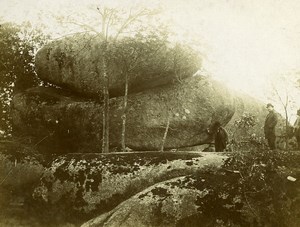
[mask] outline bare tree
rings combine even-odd
[[[295,92],[297,88],[294,79],[295,79],[292,75],[286,74],[288,75],[279,76],[281,77],[277,78],[277,83],[272,83],[272,98],[275,102],[279,102],[284,111],[285,123],[284,135],[285,141],[285,149],[288,149],[288,144],[290,133],[291,128],[289,123],[291,114],[290,111],[294,108],[295,100],[297,100],[296,96],[297,96]]]
[[[121,47],[118,61],[123,65],[122,70],[124,77],[124,92],[122,120],[121,142],[122,150],[126,151],[126,115],[128,103],[128,94],[130,87],[130,81],[131,79],[139,69],[141,64],[143,68],[147,68],[147,62],[155,61],[160,66],[153,70],[153,73],[157,73],[157,69],[165,68],[166,61],[172,61],[174,73],[180,76],[182,72],[189,73],[189,67],[191,63],[190,58],[185,55],[181,56],[181,46],[177,45],[171,53],[174,58],[166,59],[160,61],[156,56],[156,52],[160,51],[161,46],[166,47],[166,38],[163,34],[159,34],[159,38],[155,37],[154,33],[158,33],[164,29],[152,29],[152,37],[150,38],[145,35],[150,33],[149,24],[143,23],[143,19],[149,19],[153,16],[158,14],[160,11],[156,9],[137,8],[126,11],[104,7],[96,7],[97,15],[100,15],[100,19],[101,25],[99,25],[100,29],[94,28],[93,24],[88,24],[84,22],[77,22],[78,18],[71,15],[67,17],[67,21],[85,31],[94,32],[102,41],[97,50],[100,52],[98,61],[100,64],[96,68],[96,74],[103,79],[103,90],[99,97],[100,101],[103,101],[103,117],[102,152],[109,152],[109,100],[110,96],[109,91],[110,66],[109,65],[111,49],[118,43],[121,37],[127,36],[127,38],[132,38],[128,48],[123,51]],[[141,45],[141,39],[147,43],[146,47]],[[146,56],[141,59],[141,52]],[[158,22],[154,27],[160,26]],[[181,60],[185,63],[180,63]],[[153,67],[148,70],[151,71]],[[148,51],[148,54],[144,54]],[[186,53],[190,53],[188,50]]]
[[[145,9],[135,11],[131,10],[127,13],[125,17],[120,15],[123,13],[115,9],[108,8],[104,8],[96,7],[101,17],[102,25],[101,33],[104,38],[103,46],[102,51],[102,62],[101,60],[102,68],[102,76],[104,80],[103,87],[103,129],[102,148],[102,152],[109,152],[109,76],[107,70],[106,55],[108,44],[116,42],[120,35],[126,31],[130,26],[134,26],[134,23],[138,21],[140,18],[149,16],[154,15],[156,11]],[[127,67],[128,68],[124,71],[125,75],[125,83],[124,108],[122,118],[122,142],[121,140],[123,151],[126,151],[125,138],[126,110],[127,108],[128,82],[128,78],[132,64]],[[114,30],[115,34],[110,34],[110,29]]]
[[[169,131],[170,125],[170,116],[168,116],[167,121],[166,128],[165,126],[165,131],[163,136],[162,143],[160,150],[160,152],[163,152],[164,150],[165,142]]]
[[[116,41],[111,49],[112,57],[114,62],[121,70],[121,74],[124,75],[124,89],[123,104],[122,123],[121,142],[122,150],[126,152],[126,127],[127,111],[128,99],[129,85],[131,80],[135,78],[138,74],[142,73],[144,69],[149,67],[140,67],[141,65],[145,65],[150,64],[147,62],[153,62],[153,58],[158,59],[157,53],[161,48],[166,46],[166,40],[160,37],[155,40],[151,40],[148,36],[136,35],[138,36],[126,38],[118,42]]]
[[[97,74],[99,75],[97,76],[102,76],[103,79],[103,114],[102,137],[102,152],[104,153],[108,153],[109,151],[109,76],[107,70],[106,55],[108,43],[109,32],[110,26],[112,26],[116,17],[116,13],[118,12],[114,9],[110,9],[106,8],[100,9],[98,6],[97,10],[98,10],[101,17],[102,24],[101,29],[101,34],[104,39],[101,50],[102,50],[101,61],[101,66],[102,70],[99,72],[102,72],[102,75]]]

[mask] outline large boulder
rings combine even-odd
[[[191,146],[202,144],[212,141],[212,136],[207,133],[207,128],[216,121],[220,121],[222,125],[227,125],[235,111],[234,98],[228,90],[218,82],[205,77],[196,76],[187,79],[182,83],[159,87],[141,93],[133,94],[128,97],[128,103],[126,129],[126,143],[128,147],[138,150],[159,150],[162,144],[162,140],[166,130],[167,123],[169,120],[169,128],[164,146],[167,149]],[[101,152],[102,124],[102,105],[96,102],[80,100],[70,96],[61,94],[61,90],[39,87],[16,95],[13,99],[13,120],[15,132],[25,135],[31,135],[37,138],[38,145],[44,144],[49,148],[60,148],[65,152]],[[123,98],[119,97],[110,100],[110,147],[120,147],[123,106]]]
[[[35,188],[33,195],[33,201],[30,202],[31,206],[52,210],[52,212],[64,210],[62,214],[66,217],[71,216],[81,216],[83,219],[107,212],[135,194],[158,182],[194,173],[204,168],[214,168],[221,165],[227,157],[223,155],[198,153],[194,152],[168,152],[164,153],[158,152],[132,152],[128,153],[96,154],[69,154],[65,156],[58,156],[44,172],[39,184]]]
[[[129,92],[136,92],[162,85],[176,82],[187,77],[191,77],[199,68],[201,64],[198,56],[191,51],[181,48],[169,47],[164,43],[153,43],[153,47],[146,42],[135,40],[131,42],[121,40],[107,46],[106,57],[106,67],[109,78],[109,89],[111,97],[123,95],[125,86],[124,64],[130,68]],[[36,70],[38,75],[41,79],[64,88],[66,88],[84,95],[99,98],[103,92],[103,85],[104,81],[102,76],[103,70],[103,39],[99,36],[85,33],[66,37],[52,42],[46,45],[37,52],[36,57]],[[175,54],[181,57],[178,62],[173,62]],[[139,56],[132,56],[132,50],[139,51]],[[137,58],[139,62],[133,67]],[[126,60],[122,59],[126,55]]]

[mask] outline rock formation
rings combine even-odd
[[[249,209],[242,195],[238,191],[237,183],[240,175],[234,175],[219,171],[218,173],[209,175],[201,174],[199,175],[195,174],[188,176],[181,177],[158,183],[135,195],[121,204],[111,211],[101,215],[83,224],[82,227],[109,226],[138,226],[143,227],[154,226],[158,227],[173,226],[200,226],[216,226],[221,223],[225,223],[229,226],[234,226],[235,223],[238,226],[245,226],[249,224],[246,216]]]
[[[214,154],[204,154],[189,152],[168,152],[164,153],[154,152],[147,152],[145,153],[124,153],[102,154],[72,154],[64,156],[58,156],[44,172],[39,184],[34,189],[32,205],[37,206],[39,203],[51,208],[59,207],[65,211],[65,215],[78,214],[85,215],[89,217],[109,211],[122,202],[139,192],[156,183],[169,179],[194,173],[204,168],[217,168],[228,157]]]
[[[91,96],[95,98],[99,98],[103,92],[103,80],[101,64],[103,56],[103,40],[98,36],[86,33],[72,36],[71,36],[51,42],[38,51],[36,55],[36,69],[39,77],[43,80],[81,94],[85,96]],[[187,52],[179,53],[184,56],[175,64],[182,69],[179,74],[173,67],[175,63],[171,62],[175,50],[163,44],[156,50],[149,49],[146,42],[137,41],[141,47],[145,47],[139,49],[140,52],[138,58],[141,62],[130,73],[135,75],[130,76],[129,85],[129,92],[136,92],[159,86],[176,82],[185,78],[190,77],[199,69],[201,62],[199,59],[195,61],[197,56],[192,55],[191,52]],[[120,55],[106,56],[107,71],[109,74],[109,89],[111,97],[123,95],[125,87],[125,78],[122,66],[123,59],[120,59]],[[126,49],[127,47],[122,46],[122,40],[115,42],[115,48],[121,48]],[[114,53],[109,45],[107,48],[107,55]],[[126,58],[130,60],[131,53],[125,54]],[[192,63],[194,60],[198,65]],[[145,48],[147,52],[142,52]],[[113,60],[110,58],[117,58]]]
[[[118,226],[153,226],[157,227],[170,226],[186,227],[209,226],[298,226],[300,220],[299,215],[300,202],[299,197],[300,176],[299,161],[300,156],[298,152],[289,151],[289,155],[285,156],[283,150],[278,152],[262,150],[252,150],[239,153],[232,153],[220,168],[204,169],[192,174],[157,183],[120,204],[109,212],[100,215],[82,225],[82,227],[105,226],[109,227]],[[290,178],[292,173],[295,178]]]
[[[126,133],[126,145],[136,150],[160,150],[168,118],[170,122],[170,127],[165,144],[166,149],[191,146],[209,142],[213,140],[206,130],[213,122],[219,121],[225,126],[235,112],[234,98],[226,88],[217,82],[200,76],[195,76],[186,80],[182,83],[159,87],[135,94],[131,94],[128,98]],[[36,88],[16,95],[13,100],[13,116],[15,130],[21,133],[33,136],[43,143],[48,147],[59,148],[64,152],[101,152],[102,123],[102,105],[96,102],[77,99],[73,97],[62,94],[61,90],[56,90],[52,88]],[[123,97],[110,99],[110,147],[120,147],[121,135],[121,121]]]
[[[17,202],[18,209],[25,209],[40,221],[43,226],[62,221],[67,221],[81,223],[106,212],[110,212],[114,208],[132,196],[159,182],[172,179],[172,178],[192,174],[204,169],[217,170],[228,157],[222,154],[187,152],[136,152],[101,154],[74,154],[45,156],[37,153],[34,148],[15,143],[13,144],[0,144],[0,176],[2,180],[0,190],[1,194],[0,207],[7,209],[15,208]]]
[[[192,77],[196,69],[192,54],[183,55],[180,65],[181,70],[179,74],[170,68],[172,56],[177,50],[166,45],[160,45],[160,49],[154,52],[157,56],[153,55],[150,48],[143,41],[133,41],[139,43],[141,55],[150,56],[148,61],[141,61],[129,81],[129,90],[126,126],[126,146],[135,150],[159,150],[169,121],[169,128],[164,146],[165,149],[176,149],[186,147],[191,147],[212,142],[212,136],[207,133],[207,129],[217,120],[230,131],[232,137],[240,136],[249,132],[244,130],[236,134],[235,121],[240,119],[243,114],[248,113],[255,115],[257,120],[256,125],[251,132],[259,134],[266,114],[264,105],[245,95],[230,91],[223,85],[206,76],[197,75]],[[98,36],[86,33],[68,37],[51,42],[38,51],[36,58],[36,66],[38,75],[42,80],[49,81],[62,89],[48,88],[35,88],[16,95],[13,100],[13,117],[14,131],[19,134],[33,137],[38,146],[46,148],[50,153],[57,152],[101,152],[102,142],[102,117],[103,107],[100,99],[103,87],[102,67],[103,49],[103,40]],[[114,46],[108,45],[105,53],[110,82],[109,89],[111,99],[109,104],[110,132],[110,148],[120,148],[123,107],[123,98],[125,79],[121,56],[116,52],[117,48],[124,50],[125,55],[130,42],[120,41],[114,42]]]
[[[144,61],[135,68],[129,81],[129,93],[126,114],[126,146],[139,152],[101,154],[102,142],[103,105],[101,98],[103,91],[102,63],[103,59],[103,42],[100,37],[87,34],[81,34],[55,41],[43,47],[36,55],[36,65],[38,76],[42,79],[60,87],[38,87],[16,94],[12,101],[13,132],[22,137],[30,137],[35,156],[17,155],[12,156],[9,152],[0,153],[0,178],[5,179],[1,183],[0,191],[13,196],[16,191],[25,198],[23,203],[35,211],[40,211],[42,219],[62,216],[62,219],[82,222],[94,217],[82,227],[103,226],[199,226],[199,222],[204,226],[253,226],[260,219],[249,204],[247,194],[249,190],[243,191],[246,181],[239,168],[228,169],[228,163],[234,162],[236,158],[229,159],[223,154],[192,152],[187,150],[201,149],[214,150],[209,144],[213,141],[213,136],[207,131],[217,120],[229,131],[231,137],[243,137],[255,133],[262,136],[263,121],[267,113],[263,104],[245,95],[230,90],[212,78],[198,75],[192,76],[197,69],[193,61],[190,65],[192,55],[183,56],[178,67],[174,64],[172,56],[176,51],[165,45],[157,51],[158,57],[150,53],[153,61]],[[118,54],[110,58],[110,51],[115,51],[125,43],[116,43],[114,49],[109,46],[106,51],[106,64],[110,82],[109,87],[110,96],[109,105],[109,132],[110,152],[121,147],[121,134],[125,78]],[[248,131],[244,127],[237,132],[235,122],[247,113],[256,116],[256,125]],[[252,168],[259,166],[269,168],[257,178],[265,181],[268,171],[274,175],[269,169],[275,164],[251,161]],[[182,150],[182,152],[158,152],[164,142],[164,149]],[[255,194],[262,190],[251,189],[251,193]],[[27,153],[28,149],[22,148],[21,152]],[[9,174],[16,169],[19,173]],[[8,202],[0,200],[1,205]]]

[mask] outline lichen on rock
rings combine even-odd
[[[216,168],[221,165],[226,157],[221,155],[180,152],[169,152],[165,153],[155,152],[145,153],[134,153],[102,155],[91,154],[87,155],[71,155],[61,156],[54,160],[51,166],[45,172],[33,194],[34,201],[32,203],[41,202],[46,206],[51,206],[55,204],[65,204],[65,210],[89,215],[101,212],[106,212],[136,193],[158,182],[184,175],[193,173],[203,168],[214,167]]]

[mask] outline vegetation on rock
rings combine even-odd
[[[2,23],[0,26],[0,48],[1,52],[0,57],[0,114],[1,115],[0,122],[0,137],[4,137],[11,136],[12,129],[11,122],[10,107],[12,96],[12,94],[26,89],[38,85],[40,82],[35,72],[34,60],[34,56],[37,49],[46,42],[47,38],[42,32],[41,30],[34,28],[28,22],[21,25],[17,25],[12,23]]]

